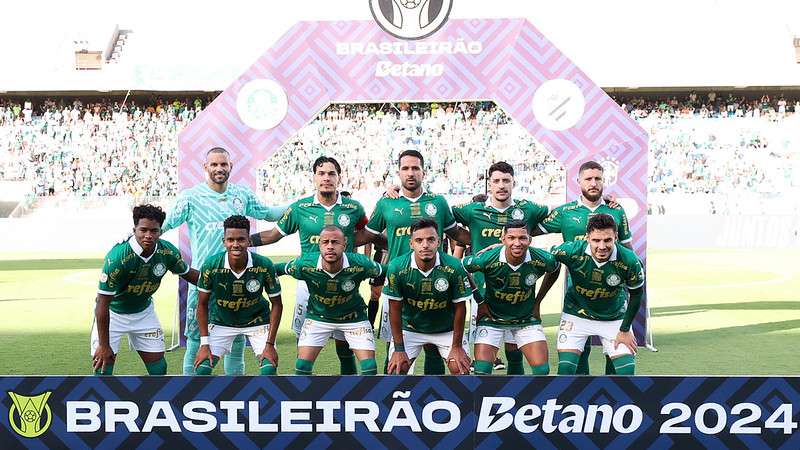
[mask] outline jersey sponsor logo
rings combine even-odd
[[[400,236],[410,235],[411,233],[411,229],[410,225],[405,227],[398,227],[395,231],[395,236],[399,237]]]
[[[529,300],[533,292],[530,288],[525,290],[518,290],[512,293],[507,293],[499,291],[495,291],[495,297],[499,300],[507,302],[513,304],[515,304]]]
[[[415,307],[420,310],[424,311],[429,310],[434,310],[445,309],[449,302],[446,300],[437,301],[437,300],[433,298],[429,298],[418,300],[411,298],[407,298],[406,300],[410,305]]]
[[[342,283],[342,289],[347,292],[348,292],[352,291],[355,287],[355,282],[352,280],[347,280]]]
[[[309,237],[309,243],[314,245],[319,244],[319,239],[320,239],[319,235],[313,235]]]
[[[160,283],[153,283],[149,281],[142,282],[144,283],[133,285],[128,285],[127,292],[134,295],[151,294],[155,292],[159,287]]]
[[[257,292],[261,287],[261,285],[259,281],[254,279],[250,279],[246,284],[246,288],[248,292],[253,293]]]
[[[511,213],[511,215],[512,219],[517,220],[521,220],[524,218],[524,214],[522,210],[518,209],[514,209]]]
[[[329,296],[315,295],[316,300],[324,305],[332,307],[350,302],[353,297],[350,293],[347,295],[337,295]]]
[[[610,286],[617,286],[621,283],[621,279],[619,275],[615,274],[610,274],[606,279],[606,283]]]
[[[108,276],[105,272],[101,272],[99,279],[101,283],[106,283],[108,280]]]
[[[535,274],[531,273],[532,274],[528,274],[525,279],[525,284],[528,286],[533,286],[535,283],[537,278]]]
[[[160,277],[165,274],[167,269],[163,263],[158,263],[153,267],[152,271],[153,273],[156,277]]]
[[[224,223],[221,221],[217,222],[210,222],[205,224],[204,229],[206,231],[212,231],[221,230],[225,227],[223,227]]]
[[[437,207],[432,203],[428,203],[425,207],[425,212],[427,215],[432,217],[436,215],[438,211]]]
[[[221,307],[229,309],[233,311],[239,311],[240,309],[244,309],[249,308],[259,303],[262,300],[259,298],[249,299],[242,297],[240,297],[234,300],[224,299],[217,299],[216,304]]]
[[[338,224],[342,227],[346,227],[349,225],[351,221],[349,216],[344,214],[341,214],[337,219]]]
[[[600,287],[592,289],[588,289],[576,284],[575,287],[576,292],[582,296],[594,300],[599,298],[602,299],[606,299],[614,297],[617,295],[616,290],[610,291],[604,287]]]
[[[502,229],[489,228],[485,228],[481,230],[481,236],[484,237],[489,237],[500,238],[502,235]]]
[[[232,206],[234,210],[237,214],[243,214],[244,212],[244,205],[243,201],[239,198],[233,198],[232,202]]]
[[[435,280],[434,287],[437,291],[441,292],[445,292],[449,287],[449,282],[444,278],[439,278]]]

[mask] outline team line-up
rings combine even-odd
[[[381,308],[378,336],[389,347],[382,371],[387,374],[412,373],[415,359],[424,351],[424,374],[457,374],[491,375],[499,349],[504,347],[510,376],[525,374],[523,357],[534,375],[549,375],[548,348],[541,321],[540,304],[565,265],[567,280],[557,338],[558,374],[588,374],[589,337],[599,336],[606,357],[606,374],[634,375],[637,340],[630,329],[643,297],[645,279],[642,264],[631,248],[632,237],[623,208],[603,196],[603,166],[591,160],[579,168],[580,198],[551,210],[532,201],[513,198],[514,170],[507,162],[496,162],[488,168],[488,196],[452,209],[443,196],[424,192],[424,156],[415,150],[402,151],[397,160],[400,185],[389,188],[368,219],[362,205],[339,191],[341,167],[335,159],[321,155],[312,165],[315,193],[284,207],[263,205],[248,188],[228,181],[233,165],[227,150],[217,147],[208,151],[205,166],[208,180],[182,192],[169,214],[150,204],[133,208],[133,236],[114,246],[105,258],[98,289],[91,346],[95,375],[111,375],[121,339],[126,334],[151,375],[166,375],[164,334],[151,299],[168,270],[190,283],[186,312],[187,346],[183,363],[183,375],[210,375],[222,357],[226,375],[244,374],[245,337],[249,340],[263,376],[277,374],[278,354],[274,347],[283,309],[279,277],[288,276],[298,280],[292,330],[297,334],[296,374],[311,375],[316,358],[330,338],[335,339],[341,374],[377,375],[373,326]],[[271,244],[290,234],[299,233],[302,254],[289,262],[277,264],[248,248]],[[193,267],[184,262],[178,249],[159,236],[185,222],[189,229]],[[560,232],[565,243],[546,250],[531,246],[532,236]],[[274,228],[251,235],[248,217],[278,222]],[[360,284],[367,279],[372,287],[368,303],[359,294]],[[452,255],[442,250],[445,235],[457,243]],[[374,245],[374,257],[355,253],[355,247]],[[470,312],[469,332],[465,333],[468,303]]]

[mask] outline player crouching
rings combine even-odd
[[[224,220],[223,244],[226,250],[210,257],[202,266],[198,283],[198,302],[197,317],[200,333],[200,347],[195,362],[196,375],[210,375],[221,357],[230,352],[234,339],[240,335],[246,336],[259,361],[261,375],[276,375],[279,357],[274,346],[282,312],[281,290],[273,264],[269,258],[247,251],[250,244],[249,232],[250,226],[248,219],[240,215],[233,215]],[[264,290],[268,294],[271,304],[262,296]]]
[[[464,266],[468,272],[483,272],[486,282],[486,297],[479,302],[475,346],[475,375],[490,375],[492,371],[497,352],[503,342],[505,333],[510,332],[520,350],[526,358],[534,375],[545,375],[549,374],[548,350],[535,293],[536,280],[546,273],[558,272],[559,264],[549,252],[529,246],[531,241],[526,222],[519,220],[513,220],[503,227],[502,245],[475,256],[469,256],[464,259]]]
[[[91,340],[91,351],[93,355],[93,367],[96,375],[111,375],[122,336],[127,334],[130,343],[138,352],[150,375],[165,375],[167,368],[163,331],[153,306],[152,295],[159,288],[161,280],[168,270],[193,284],[197,283],[198,272],[190,268],[182,259],[179,251],[171,243],[159,239],[166,215],[158,206],[142,205],[133,209],[134,235],[127,240],[116,245],[106,256],[100,279],[95,311],[95,320]]]
[[[405,374],[424,346],[430,344],[437,346],[440,356],[446,358],[451,374],[470,374],[470,359],[467,353],[464,335],[464,326],[466,315],[466,301],[471,301],[472,295],[466,271],[458,259],[439,251],[440,240],[437,223],[429,219],[420,219],[412,225],[410,244],[412,252],[394,259],[389,264],[387,271],[388,282],[383,293],[390,300],[389,319],[393,342],[390,348],[390,357],[387,370],[388,374]]]
[[[314,363],[327,341],[335,335],[342,336],[358,359],[362,375],[376,375],[375,346],[372,324],[368,321],[367,307],[359,291],[360,283],[366,279],[382,275],[385,268],[363,255],[346,252],[347,240],[342,229],[331,224],[323,228],[319,236],[319,252],[306,253],[284,265],[277,264],[277,273],[289,275],[298,280],[305,281],[309,292],[306,314],[299,337],[295,373],[299,375],[311,375]]]

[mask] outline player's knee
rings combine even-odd
[[[268,360],[265,357],[261,364],[260,369],[260,374],[263,375],[275,375],[277,374],[277,370],[275,366]]]
[[[368,358],[360,361],[359,366],[360,364],[361,375],[377,375],[377,364],[375,358]]]
[[[154,362],[146,363],[145,364],[146,369],[149,375],[166,375],[167,371],[167,362],[163,355],[160,359]]]
[[[635,359],[634,355],[629,354],[625,354],[612,359],[614,370],[617,375],[635,375]]]
[[[580,357],[580,355],[576,353],[570,352],[558,352],[559,359],[558,372],[559,375],[574,375],[576,371]]]
[[[311,375],[313,367],[313,362],[308,360],[297,358],[295,366],[295,375]]]
[[[474,364],[474,371],[475,375],[491,375],[493,370],[494,363],[490,361],[480,360],[475,359]]]
[[[549,363],[543,363],[545,364],[537,365],[531,365],[532,373],[533,375],[538,376],[543,376],[548,375],[550,371],[550,367]]]

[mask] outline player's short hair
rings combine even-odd
[[[349,198],[353,195],[352,194],[350,191],[341,191],[340,194],[342,197]]]
[[[335,225],[327,225],[320,230],[320,235],[324,232],[328,232],[337,231],[343,234],[344,236],[344,231],[339,227]]]
[[[249,232],[250,228],[250,223],[248,219],[244,216],[240,215],[232,215],[225,219],[224,224],[224,229],[243,229]]]
[[[133,220],[134,226],[137,226],[140,219],[150,219],[159,223],[159,226],[163,226],[167,214],[158,206],[147,204],[143,205],[139,205],[133,208]]]
[[[407,156],[411,156],[419,159],[421,168],[425,169],[424,168],[424,158],[420,152],[416,150],[410,149],[408,150],[402,151],[398,157],[398,168],[400,165],[401,161],[403,157]]]
[[[591,231],[598,230],[612,229],[616,231],[617,226],[615,220],[611,215],[605,214],[597,214],[589,217],[586,230],[587,236]]]
[[[488,176],[491,177],[492,173],[496,171],[503,173],[509,174],[514,178],[514,170],[511,165],[504,161],[499,161],[494,163],[489,167],[488,172]]]
[[[596,169],[601,171],[602,173],[604,169],[602,165],[595,161],[587,161],[580,166],[578,172],[580,175],[583,171],[592,169]]]
[[[510,220],[503,228],[504,232],[510,229],[517,229],[521,228],[526,230],[527,232],[528,227],[526,222],[522,220]]]
[[[418,230],[429,228],[434,228],[438,235],[438,226],[435,221],[431,219],[427,219],[423,218],[416,221],[411,225],[411,235]]]
[[[473,202],[484,203],[488,200],[488,196],[485,194],[477,194],[472,197],[472,200]]]
[[[341,167],[339,163],[335,158],[331,157],[323,156],[319,156],[314,162],[312,166],[312,173],[316,173],[317,168],[321,167],[324,163],[332,163],[338,175],[342,174],[341,173]]]
[[[207,151],[206,157],[213,153],[222,153],[227,155],[230,156],[230,154],[225,148],[219,147],[214,147]]]

